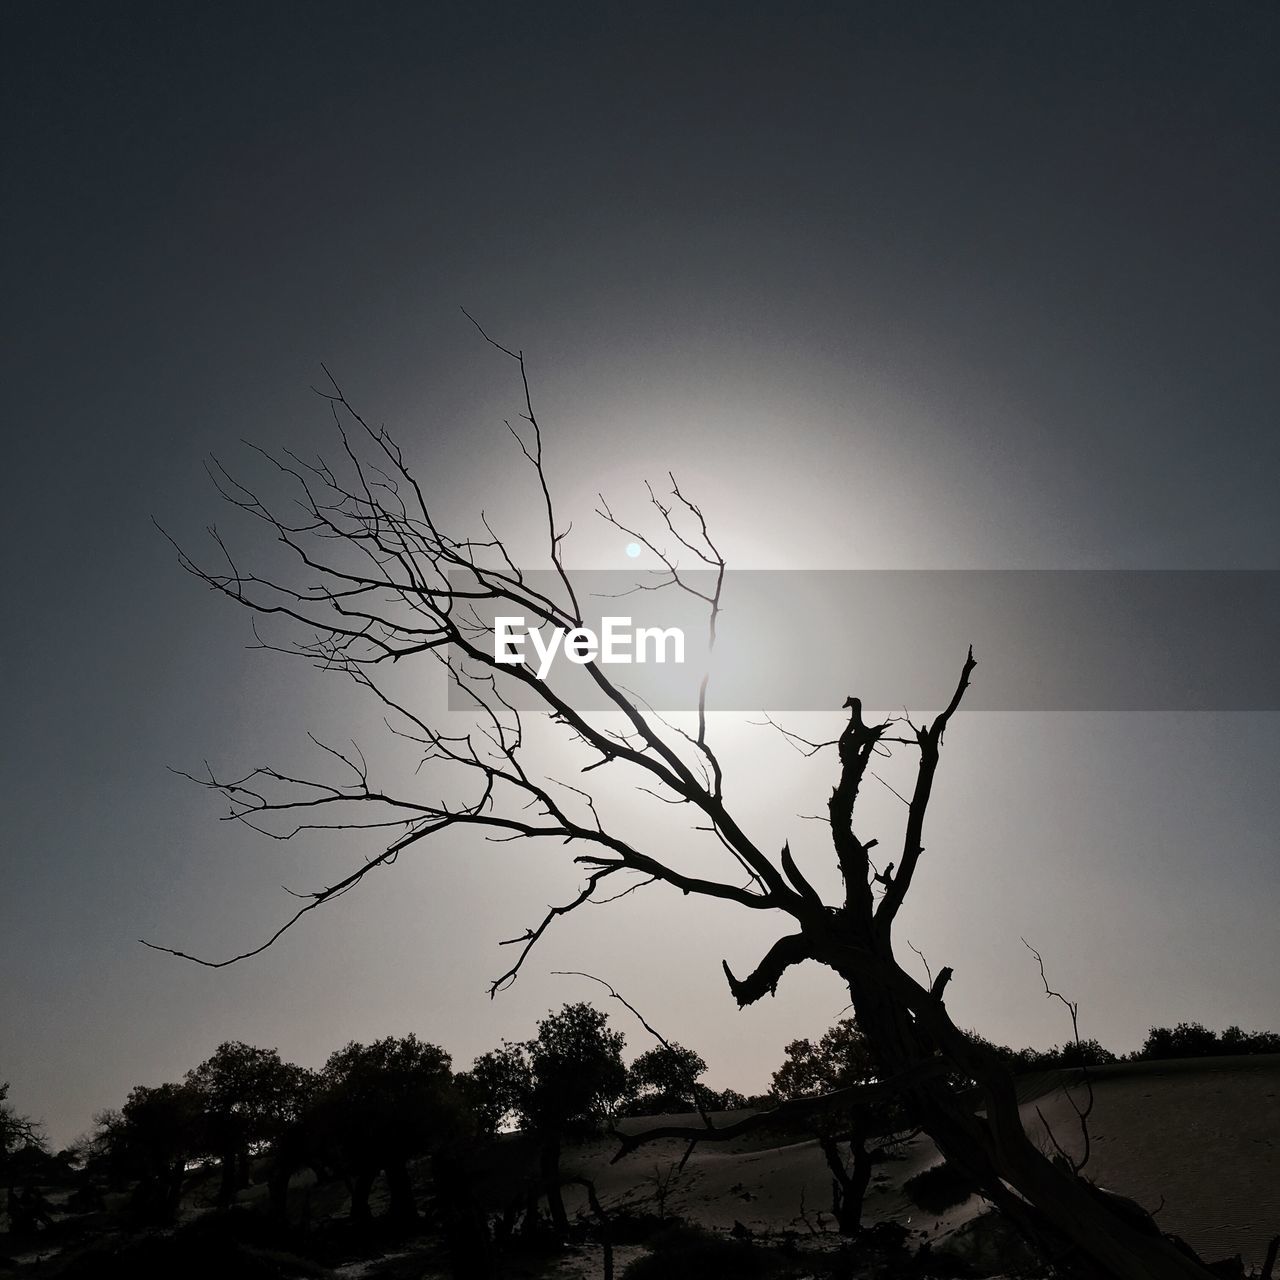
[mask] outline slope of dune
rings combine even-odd
[[[1123,1193],[1153,1212],[1164,1230],[1178,1234],[1209,1260],[1240,1253],[1247,1267],[1261,1265],[1269,1238],[1280,1231],[1280,1055],[1123,1064],[1092,1071],[1091,1156],[1085,1173],[1101,1186]],[[700,1143],[680,1172],[676,1170],[686,1146],[675,1139],[652,1143],[612,1164],[616,1143],[598,1141],[566,1154],[565,1170],[594,1179],[605,1207],[665,1212],[725,1230],[737,1223],[756,1233],[831,1231],[830,1177],[816,1141],[756,1133],[724,1143]],[[892,1220],[907,1226],[918,1241],[941,1239],[983,1210],[984,1202],[977,1197],[940,1215],[923,1212],[902,1193],[903,1182],[941,1159],[930,1140],[917,1136],[893,1159],[879,1166],[866,1203],[865,1222]],[[1026,1130],[1049,1150],[1046,1123],[1062,1146],[1074,1153],[1080,1149],[1079,1125],[1067,1093],[1083,1105],[1088,1093],[1078,1072],[1053,1072],[1022,1078],[1019,1094]],[[629,1133],[668,1123],[699,1124],[694,1115],[628,1119],[622,1127]]]

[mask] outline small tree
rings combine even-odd
[[[706,1061],[694,1051],[676,1043],[657,1046],[642,1053],[634,1060],[629,1069],[629,1083],[635,1099],[632,1108],[635,1114],[646,1115],[692,1110],[719,1101],[698,1079],[707,1069]]]
[[[816,1043],[803,1038],[786,1045],[784,1062],[772,1077],[772,1091],[783,1100],[835,1098],[829,1106],[815,1109],[806,1117],[832,1174],[832,1208],[841,1234],[855,1236],[861,1229],[862,1209],[875,1164],[911,1126],[895,1100],[849,1105],[842,1100],[851,1090],[870,1083],[876,1075],[873,1054],[855,1019],[847,1018],[835,1024]]]
[[[1216,1033],[1197,1022],[1181,1022],[1175,1028],[1153,1027],[1149,1032],[1140,1054],[1144,1059],[1171,1059],[1210,1056],[1218,1052],[1219,1041]]]
[[[18,1113],[13,1104],[8,1101],[9,1082],[0,1082],[0,1179],[9,1179],[17,1156],[26,1149],[33,1148],[41,1152],[47,1151],[47,1145],[40,1125],[25,1115]]]
[[[555,1232],[561,1240],[567,1235],[569,1226],[561,1189],[560,1159],[565,1138],[596,1134],[613,1120],[628,1091],[628,1074],[621,1057],[625,1036],[609,1029],[606,1015],[586,1002],[569,1004],[538,1022],[536,1039],[510,1044],[477,1060],[471,1073],[472,1089],[485,1089],[480,1108],[494,1128],[506,1115],[514,1116],[538,1141],[542,1183]]]

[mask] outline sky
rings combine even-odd
[[[453,840],[379,873],[253,960],[213,972],[140,947],[138,937],[221,958],[263,941],[292,908],[280,886],[315,887],[361,853],[338,838],[281,846],[221,822],[218,802],[169,770],[306,762],[309,731],[378,743],[378,718],[348,688],[248,645],[248,617],[183,573],[153,520],[190,545],[229,520],[201,467],[208,456],[252,470],[243,442],[332,452],[322,361],[369,418],[394,430],[447,521],[474,530],[482,506],[521,539],[538,512],[527,472],[502,423],[522,408],[517,373],[460,312],[526,355],[557,503],[576,523],[564,555],[579,569],[625,567],[624,538],[592,516],[597,490],[628,517],[644,518],[644,481],[673,472],[702,506],[731,567],[747,569],[1277,569],[1279,108],[1273,78],[1280,12],[1263,4],[402,4],[314,4],[6,4],[3,14],[3,378],[6,433],[4,827],[0,919],[0,1079],[62,1145],[136,1085],[178,1078],[226,1039],[246,1039],[313,1067],[344,1042],[412,1031],[449,1049],[459,1067],[563,1003],[600,994],[568,969],[604,976],[669,1036],[704,1054],[713,1086],[762,1090],[791,1038],[820,1035],[848,1002],[830,973],[793,970],[772,999],[738,1013],[719,966],[746,972],[778,934],[778,922],[655,889],[572,915],[547,936],[510,992],[487,998],[512,938],[579,884],[563,853]],[[1019,939],[1029,938],[1081,1010],[1081,1033],[1128,1050],[1157,1022],[1280,1028],[1275,712],[962,712],[948,735],[927,858],[902,921],[906,938],[955,972],[947,1000],[956,1020],[1008,1044],[1061,1042],[1069,1032]],[[819,825],[834,762],[802,760],[775,735],[727,714],[711,724],[729,767],[728,797],[765,848],[790,842],[814,879],[833,889]],[[821,737],[860,678],[853,659],[827,716],[800,714],[787,723]],[[889,833],[901,816],[878,789],[867,821]],[[643,837],[662,821],[635,804],[620,814]],[[613,1007],[632,1053],[649,1047],[641,1028]],[[846,641],[798,630],[797,653]],[[963,653],[937,674],[948,692]]]

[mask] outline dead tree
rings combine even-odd
[[[947,1157],[1031,1239],[1077,1273],[1126,1280],[1193,1280],[1208,1272],[1167,1240],[1143,1233],[1108,1207],[1075,1172],[1047,1159],[1023,1130],[1011,1075],[999,1059],[955,1025],[943,1000],[948,970],[926,988],[895,957],[894,925],[921,862],[926,816],[946,730],[960,705],[976,664],[970,652],[944,709],[929,722],[865,723],[858,697],[847,698],[848,723],[836,741],[808,747],[836,749],[836,780],[828,802],[830,833],[844,888],[839,901],[823,901],[784,846],[775,859],[755,842],[726,805],[721,765],[708,734],[704,677],[689,731],[669,724],[619,686],[597,661],[584,668],[618,719],[616,728],[580,711],[526,665],[499,665],[477,603],[566,631],[582,624],[582,608],[563,554],[567,532],[554,506],[522,353],[485,338],[519,368],[525,409],[511,433],[532,470],[556,590],[537,590],[481,513],[482,536],[455,535],[439,525],[423,486],[388,431],[368,424],[332,379],[325,392],[341,446],[333,462],[260,453],[295,493],[291,504],[266,500],[215,462],[209,472],[226,502],[258,522],[293,562],[294,572],[264,575],[243,565],[213,529],[215,563],[205,565],[175,543],[180,564],[213,589],[264,618],[297,625],[288,641],[260,641],[355,682],[381,708],[390,727],[423,761],[412,793],[383,789],[358,747],[325,745],[338,776],[333,782],[260,767],[239,778],[195,777],[230,801],[231,817],[280,840],[323,827],[378,830],[386,842],[344,877],[313,893],[265,943],[227,960],[192,960],[217,967],[262,952],[303,916],[351,889],[375,869],[445,833],[477,827],[491,838],[565,843],[585,876],[579,892],[512,939],[516,960],[491,984],[491,994],[511,982],[552,922],[591,901],[652,884],[789,917],[792,925],[748,975],[725,974],[740,1007],[774,991],[787,969],[808,961],[826,965],[842,977],[873,1053],[882,1089],[889,1086]],[[696,815],[695,836],[719,841],[729,873],[719,879],[689,872],[668,846],[654,851],[603,824],[588,790],[547,777],[530,758],[524,721],[507,694],[520,683],[587,756],[581,770],[619,773]],[[598,515],[658,556],[670,590],[690,592],[706,605],[709,641],[714,644],[725,564],[701,511],[672,478],[668,495],[649,491],[658,534],[625,527],[602,499]],[[878,871],[855,824],[855,807],[874,752],[909,751],[918,761],[895,870]],[[389,669],[412,660],[437,661],[475,708],[470,728],[456,733],[432,723],[384,678]],[[690,580],[677,556],[710,573],[710,590]]]

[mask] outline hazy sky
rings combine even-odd
[[[338,840],[299,849],[249,839],[165,767],[304,762],[307,732],[377,736],[377,719],[329,681],[246,648],[249,619],[180,571],[150,517],[190,540],[224,514],[200,467],[207,453],[239,462],[241,437],[317,452],[334,441],[323,406],[310,392],[325,361],[368,415],[396,431],[445,513],[472,528],[481,505],[520,530],[531,494],[501,422],[522,407],[511,364],[480,341],[459,306],[528,356],[558,498],[576,525],[566,556],[580,567],[620,567],[623,540],[590,517],[596,490],[638,517],[645,479],[675,470],[737,568],[1277,568],[1277,293],[1280,9],[1264,4],[851,3],[838,5],[6,4],[3,11],[4,410],[6,430],[4,870],[0,893],[0,1077],[61,1144],[134,1085],[175,1078],[230,1037],[315,1065],[344,1041],[414,1031],[449,1048],[459,1066],[591,988],[551,969],[596,971],[711,1064],[711,1084],[762,1089],[789,1039],[822,1032],[846,1004],[836,980],[816,969],[788,974],[775,1000],[736,1013],[719,967],[751,968],[780,925],[658,889],[573,916],[548,937],[513,990],[490,1002],[484,989],[509,960],[499,947],[577,885],[563,853],[453,841],[379,874],[256,960],[214,973],[141,949],[138,936],[218,956],[258,943],[291,907],[279,887],[321,884],[353,856]],[[955,973],[948,1000],[958,1019],[1008,1043],[1059,1042],[1067,1032],[1018,939],[1028,935],[1081,1008],[1083,1032],[1126,1050],[1157,1020],[1278,1027],[1277,714],[968,714],[952,727],[906,936]],[[817,879],[828,860],[818,824],[833,762],[805,764],[765,732],[728,717],[712,725],[732,765],[728,793],[766,848],[788,839]],[[899,813],[885,793],[868,800],[887,844]],[[858,688],[853,668],[830,704]],[[622,1016],[633,1051],[648,1044]],[[949,689],[962,653],[937,678]]]

